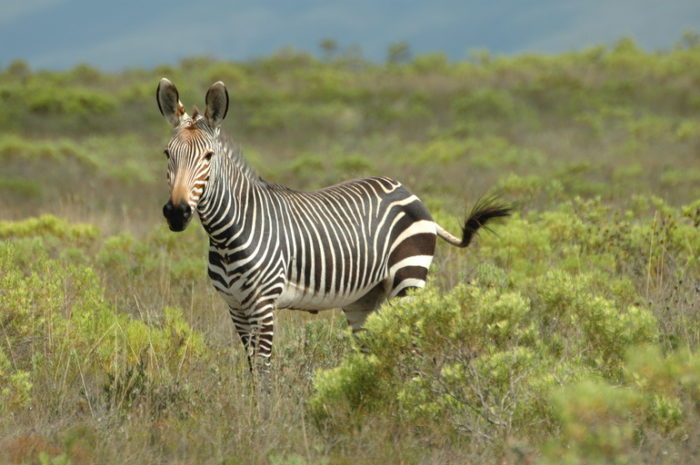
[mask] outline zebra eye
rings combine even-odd
[[[210,160],[214,153],[213,151],[207,151],[209,152],[205,153],[204,158],[205,160],[210,161]]]
[[[164,153],[167,159],[171,158],[170,157],[169,151],[166,149],[165,148]]]

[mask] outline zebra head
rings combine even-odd
[[[177,89],[168,79],[162,77],[156,92],[159,109],[165,118],[174,128],[173,135],[165,150],[165,154],[168,159],[167,177],[170,190],[170,198],[163,208],[163,213],[172,231],[183,231],[188,224],[206,187],[209,177],[211,161],[219,146],[219,138],[220,126],[227,113],[229,101],[227,90],[221,81],[215,83],[208,89],[205,100],[207,108],[203,117],[195,107],[192,116],[187,114],[183,105],[180,101]]]

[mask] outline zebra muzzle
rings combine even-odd
[[[163,208],[163,213],[171,231],[183,231],[188,224],[192,216],[192,209],[187,202],[183,201],[176,205],[173,204],[172,201],[168,201]]]

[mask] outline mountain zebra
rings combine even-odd
[[[226,302],[237,331],[246,349],[251,366],[269,367],[273,336],[273,310],[286,308],[316,312],[323,309],[342,308],[353,331],[360,330],[368,314],[388,298],[404,295],[409,288],[423,288],[434,253],[437,235],[457,247],[466,247],[480,227],[490,220],[509,215],[509,208],[489,202],[479,202],[466,220],[460,240],[435,223],[423,203],[397,181],[383,177],[353,180],[312,192],[301,192],[266,182],[256,175],[244,160],[240,151],[220,134],[220,126],[228,111],[229,97],[223,82],[214,83],[207,91],[204,116],[195,108],[191,117],[186,113],[175,86],[164,77],[157,87],[157,100],[161,113],[175,130],[166,150],[170,196],[162,211],[172,231],[183,231],[196,210],[210,240],[208,274],[214,286]]]

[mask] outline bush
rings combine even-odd
[[[413,438],[444,436],[482,447],[503,447],[503,437],[518,438],[526,447],[542,451],[541,463],[592,463],[627,463],[644,454],[655,454],[652,444],[668,441],[668,448],[684,453],[683,441],[696,430],[696,355],[681,351],[662,354],[666,339],[673,331],[663,317],[666,311],[649,298],[648,273],[629,273],[638,264],[646,264],[668,279],[699,270],[686,246],[697,241],[695,206],[673,208],[656,199],[637,199],[636,212],[613,213],[596,201],[575,200],[552,211],[513,218],[494,235],[482,235],[474,252],[477,265],[466,283],[444,292],[433,284],[411,296],[385,305],[368,319],[365,332],[358,337],[357,351],[346,356],[338,367],[317,372],[314,394],[309,402],[309,413],[325,428],[343,432],[390,417],[413,428],[401,433]],[[677,309],[691,328],[699,327],[688,306]],[[656,219],[634,220],[645,209],[656,209]],[[662,244],[661,256],[651,244]]]
[[[546,459],[541,463],[593,463],[622,464],[635,462],[636,426],[640,420],[642,405],[642,398],[638,392],[624,387],[613,386],[601,381],[586,380],[558,390],[552,398],[557,417],[562,425],[561,437],[546,452],[545,457],[551,457],[551,461]]]
[[[53,258],[52,236],[80,243],[86,237],[94,237],[93,232],[53,220],[47,217],[33,223],[3,224],[3,235],[17,238],[0,244],[0,306],[3,310],[2,328],[4,337],[0,350],[0,376],[4,387],[0,394],[8,406],[27,406],[39,402],[50,405],[69,395],[78,395],[76,380],[82,380],[80,394],[89,403],[102,401],[114,406],[124,406],[136,401],[153,401],[165,389],[181,392],[181,373],[193,363],[200,364],[206,361],[208,352],[201,335],[190,328],[178,308],[164,307],[162,317],[151,320],[143,320],[118,311],[105,297],[105,291],[95,270],[88,266],[70,264],[71,259]],[[51,383],[60,372],[62,379],[70,381],[47,392],[44,383]],[[86,377],[103,384],[104,398],[94,387],[85,385]],[[40,400],[31,393],[35,390],[42,392]],[[24,255],[31,250],[31,261]],[[22,231],[32,232],[28,238]]]
[[[655,463],[691,463],[697,458],[696,453],[683,447],[683,443],[697,434],[697,413],[700,373],[700,357],[682,350],[663,355],[655,346],[646,346],[629,352],[625,364],[626,384],[618,385],[599,379],[592,378],[567,386],[555,389],[552,394],[555,415],[562,434],[549,442],[539,463],[636,463],[644,458]]]

